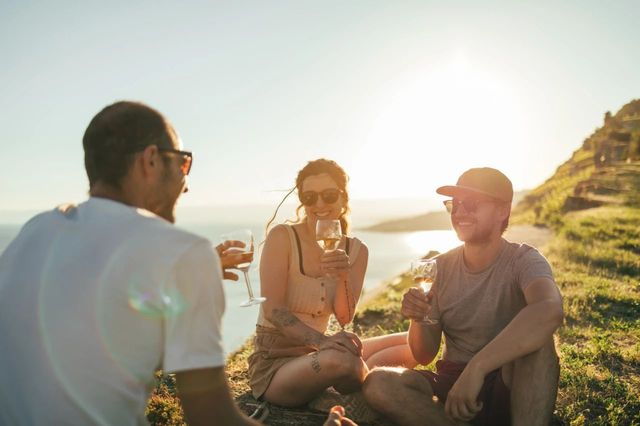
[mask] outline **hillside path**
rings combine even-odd
[[[549,228],[530,225],[513,225],[508,228],[504,236],[508,241],[526,243],[537,248],[541,251],[544,251],[546,246],[551,240],[553,236],[553,232]]]

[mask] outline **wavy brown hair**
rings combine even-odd
[[[310,161],[298,172],[295,187],[291,188],[281,201],[266,226],[266,234],[267,234],[277,215],[279,209],[288,197],[293,191],[297,190],[298,194],[301,194],[304,180],[308,177],[327,173],[336,184],[341,193],[344,202],[344,206],[339,218],[343,235],[348,235],[350,224],[349,216],[350,212],[348,191],[347,186],[349,178],[344,169],[332,160],[321,158],[316,160]],[[304,219],[304,215],[300,216],[304,206],[300,203],[296,209],[296,219],[292,221],[287,219],[286,223],[301,223]]]

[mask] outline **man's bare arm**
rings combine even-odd
[[[420,364],[427,365],[432,362],[438,352],[441,341],[442,329],[440,324],[428,324],[422,321],[430,312],[431,295],[426,296],[422,290],[418,288],[412,288],[407,291],[403,297],[401,312],[403,315],[411,320],[408,336],[408,343],[413,356]]]
[[[478,368],[484,375],[506,364],[542,348],[551,338],[556,329],[562,325],[564,316],[561,296],[555,283],[549,278],[538,278],[529,284],[524,292],[527,306],[519,312],[507,326],[488,344],[472,358],[468,367]]]
[[[185,416],[189,425],[209,425],[214,424],[226,426],[239,425],[258,425],[258,423],[244,415],[239,409],[231,396],[223,367],[217,367],[177,372],[175,375],[178,394],[180,398]]]

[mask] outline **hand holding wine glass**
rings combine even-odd
[[[348,318],[351,318],[352,310],[352,297],[349,285],[348,272],[350,267],[348,254],[343,250],[337,249],[342,237],[342,228],[339,220],[320,219],[316,223],[316,240],[324,252],[321,258],[321,269],[330,271],[325,276],[338,280],[338,288],[343,287],[346,298],[348,313]],[[338,317],[343,332],[348,323],[341,321]]]
[[[232,269],[237,269],[237,265],[253,261],[253,253],[245,251],[245,243],[237,240],[225,240],[218,244],[215,248],[219,256],[223,272],[224,279],[236,281],[239,279],[238,275],[230,271]]]
[[[234,256],[236,260],[240,262],[232,266],[243,272],[247,289],[249,295],[249,299],[239,305],[243,308],[264,302],[267,299],[263,297],[255,297],[253,293],[248,272],[253,259],[254,247],[254,241],[253,236],[250,230],[241,230],[229,233],[222,236],[223,241],[222,246],[228,246],[229,248],[223,251],[224,254],[229,256],[228,261]]]
[[[414,283],[420,287],[426,296],[429,294],[437,274],[437,264],[435,259],[419,259],[411,263],[411,272],[413,276]],[[425,315],[422,320],[424,322],[428,324],[437,324],[439,320],[431,318],[427,315]]]

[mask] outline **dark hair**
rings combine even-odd
[[[343,234],[348,235],[350,224],[349,215],[350,211],[347,185],[349,178],[345,171],[335,161],[322,158],[307,163],[298,173],[296,181],[295,187],[291,188],[278,205],[273,215],[265,227],[268,234],[269,228],[274,221],[279,209],[289,195],[295,190],[301,193],[304,180],[308,177],[327,173],[342,192],[341,196],[344,201],[344,207],[339,218]],[[296,209],[296,219],[295,223],[299,223],[302,219],[300,213],[303,208],[301,203]]]
[[[108,106],[99,112],[91,121],[84,134],[83,141],[85,167],[89,180],[90,188],[99,181],[121,190],[121,182],[131,166],[133,159],[131,154],[149,145],[156,145],[162,148],[172,148],[175,132],[170,124],[160,112],[142,103],[127,101],[121,101]]]

